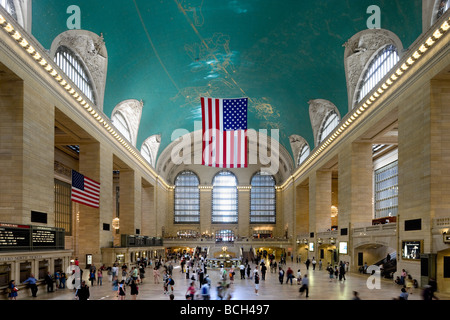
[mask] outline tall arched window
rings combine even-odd
[[[450,7],[450,0],[438,0],[440,1],[437,9],[437,19],[439,19]]]
[[[212,223],[238,223],[238,203],[237,180],[233,173],[225,171],[217,174],[213,180],[212,203]]]
[[[150,150],[148,146],[144,144],[141,149],[141,153],[144,158],[149,164],[153,165],[153,162]]]
[[[360,86],[360,91],[359,89],[357,103],[363,100],[363,99],[392,69],[400,60],[396,47],[392,45],[388,45],[377,54],[372,60],[368,68],[364,74],[363,81]]]
[[[91,79],[90,79],[82,61],[68,48],[64,46],[60,46],[57,50],[54,59],[56,63],[61,69],[71,80],[83,93],[83,94],[95,104],[96,104],[96,100],[92,83]]]
[[[195,223],[196,224],[200,222],[200,203],[199,180],[195,173],[190,171],[186,171],[179,174],[175,180],[174,203],[175,203],[174,218],[174,224],[191,223],[189,224]]]
[[[275,179],[270,175],[263,173],[259,172],[252,178],[251,182],[250,217],[250,223],[276,223],[276,200]]]
[[[116,112],[113,116],[112,118],[112,122],[114,126],[118,129],[125,139],[127,139],[130,143],[131,141],[131,135],[129,127],[124,117],[120,112]]]
[[[15,6],[13,0],[0,0],[0,5],[5,8],[5,9],[17,22],[17,15]]]
[[[330,111],[323,121],[319,134],[319,143],[323,142],[328,135],[338,126],[340,120],[338,114],[334,111]]]
[[[307,159],[310,154],[310,147],[306,144],[305,143],[301,150],[298,157],[298,165],[300,165]]]

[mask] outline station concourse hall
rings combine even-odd
[[[77,301],[177,301],[187,307],[192,299],[228,302],[253,301],[253,309],[264,303],[334,301],[336,309],[347,300],[374,301],[431,300],[429,307],[450,301],[450,0],[341,1],[209,0],[120,1],[0,0],[0,307],[29,302],[34,306]],[[189,309],[169,308],[175,317]]]

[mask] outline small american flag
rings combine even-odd
[[[206,166],[222,168],[248,168],[247,143],[247,118],[248,98],[232,99],[217,99],[201,97],[202,113],[202,131],[203,135],[202,158],[202,164]]]
[[[90,179],[72,169],[72,185],[71,200],[94,208],[99,208],[100,198],[100,183]]]

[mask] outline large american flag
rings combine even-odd
[[[203,135],[202,158],[202,164],[206,166],[224,168],[248,168],[247,141],[247,118],[248,98],[232,99],[218,99],[201,97],[202,113],[202,131]]]
[[[71,200],[75,202],[99,209],[100,201],[100,183],[88,178],[74,170],[72,170],[72,185]]]

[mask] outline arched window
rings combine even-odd
[[[437,19],[439,19],[450,7],[450,0],[439,0],[439,2],[437,14]]]
[[[323,142],[328,135],[338,126],[340,120],[338,114],[334,111],[330,111],[324,120],[319,133],[319,143]]]
[[[230,172],[225,171],[217,174],[213,180],[212,203],[212,223],[238,223],[238,203],[237,180],[235,176]]]
[[[363,99],[392,69],[400,60],[397,50],[394,45],[388,45],[375,56],[372,60],[369,66],[364,75],[363,79],[364,79],[360,86],[360,89],[358,95],[357,103],[363,100]]]
[[[144,144],[141,149],[141,153],[144,158],[149,164],[154,165],[153,162],[150,150],[148,146]]]
[[[175,181],[174,201],[175,205],[174,216],[174,224],[191,223],[200,223],[200,203],[199,180],[195,173],[186,170],[178,175]]]
[[[0,0],[0,5],[5,8],[5,9],[17,22],[17,15],[15,6],[13,0]]]
[[[121,113],[120,112],[116,112],[113,116],[112,118],[112,122],[114,126],[118,129],[125,139],[126,139],[131,142],[131,135],[129,127],[125,119]]]
[[[310,149],[308,145],[306,144],[305,143],[301,150],[299,154],[298,161],[298,165],[300,165],[307,159],[310,154]]]
[[[83,93],[83,94],[95,104],[96,104],[96,100],[92,83],[91,79],[90,79],[82,61],[68,48],[64,46],[60,46],[57,50],[54,59],[56,63],[61,69],[71,80]]]
[[[276,200],[275,179],[270,175],[263,173],[258,173],[251,179],[250,210],[250,223],[276,223]]]

